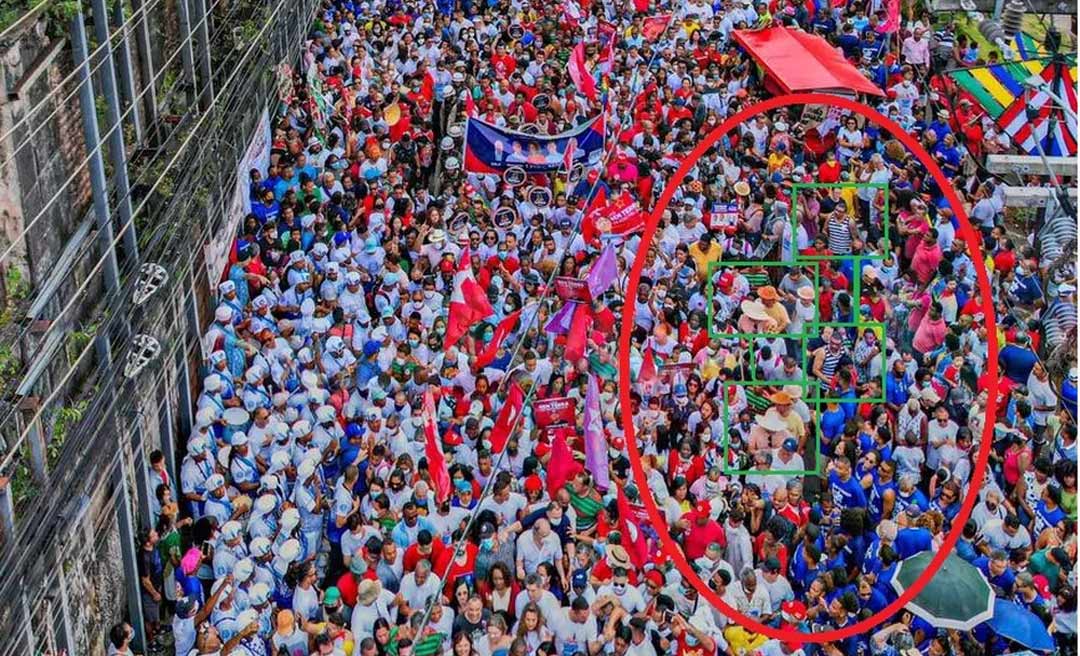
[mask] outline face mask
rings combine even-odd
[[[418,348],[420,345],[420,340],[416,339],[410,339],[408,343],[409,343],[410,347],[414,349]]]
[[[485,551],[490,551],[494,548],[494,543],[493,539],[489,537],[490,538],[485,538],[481,540],[481,549]]]
[[[498,255],[499,259],[503,260],[507,259],[508,255],[508,252],[504,250],[500,250],[499,252],[498,250]]]
[[[626,592],[627,586],[625,583],[615,583],[612,585],[612,589],[615,594],[621,596]]]

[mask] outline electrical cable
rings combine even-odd
[[[24,221],[24,226],[18,235],[10,239],[10,244],[0,254],[0,263],[3,263],[15,248],[27,235],[37,222],[46,214],[53,204],[59,201],[61,195],[83,171],[94,155],[107,145],[109,139],[114,131],[122,128],[125,118],[137,107],[138,103],[156,84],[159,78],[167,72],[169,67],[184,48],[183,43],[165,63],[154,77],[149,84],[144,85],[143,90],[135,96],[128,108],[119,117],[119,121],[99,136],[99,142],[93,148],[88,150],[85,158],[74,167],[72,172],[35,216],[28,223]],[[214,8],[225,0],[215,0],[214,6],[208,11],[207,17]],[[80,70],[82,66],[77,66],[75,70]],[[194,31],[189,39],[193,38]],[[133,211],[133,216],[137,213]]]
[[[87,274],[85,279],[75,291],[71,299],[60,311],[47,331],[46,335],[60,324],[59,319],[63,317],[72,306],[107,259],[127,228],[149,200],[149,194],[132,213],[132,217],[128,221],[117,233],[107,250]],[[209,109],[201,114],[192,131],[166,167],[166,172],[174,165],[196,134],[198,129],[210,114]],[[245,62],[266,30],[285,4],[285,0],[280,0],[274,12],[264,25],[257,38],[253,40],[244,57]],[[8,465],[13,455],[25,439],[31,426],[22,431],[11,450],[0,462],[0,471]],[[239,64],[226,83],[212,101],[211,109],[219,102],[238,74],[241,67]],[[31,421],[37,421],[47,403],[43,403]],[[151,188],[150,194],[159,186],[164,178],[162,174]],[[167,226],[163,223],[159,229],[166,230]],[[88,344],[85,353],[92,344]],[[56,394],[55,390],[49,400]]]
[[[62,79],[35,105],[6,132],[0,138],[0,142],[4,141],[31,118],[54,94],[59,93],[72,77],[78,74],[80,68],[76,67]],[[120,46],[111,47],[112,38],[116,33],[127,29],[128,25],[138,14],[147,12],[163,0],[150,0],[149,4],[145,5],[135,12],[122,25],[117,27],[111,32],[109,41],[98,45],[87,57],[88,61],[99,54],[103,47],[110,46],[110,55]],[[61,109],[66,107],[67,103],[74,94],[70,94],[56,104],[56,108],[43,120],[38,121],[42,126],[32,133],[31,137],[44,128],[47,121]],[[89,73],[93,74],[107,59],[102,56],[99,62]],[[14,152],[16,153],[22,148],[21,144]],[[0,167],[7,164],[9,160],[5,160]]]

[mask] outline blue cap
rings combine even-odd
[[[360,437],[364,435],[364,430],[362,426],[358,424],[354,423],[349,423],[346,428],[346,437],[349,438]]]
[[[583,588],[587,586],[588,582],[588,577],[585,570],[577,570],[572,576],[572,587],[577,588]]]
[[[348,241],[349,237],[347,233],[338,231],[333,238],[335,245],[341,246]]]
[[[685,384],[680,383],[675,385],[673,391],[676,396],[684,396],[688,394],[688,390]]]
[[[456,481],[455,486],[458,491],[461,492],[471,491],[473,486],[469,482],[464,479],[459,479],[461,480]]]
[[[364,344],[363,351],[365,357],[370,357],[374,355],[379,352],[381,346],[380,342],[374,340],[370,340]]]
[[[783,441],[781,446],[785,451],[792,452],[796,452],[798,445],[797,441],[793,438],[788,438]]]

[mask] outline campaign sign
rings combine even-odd
[[[596,231],[602,235],[619,236],[625,236],[644,229],[646,213],[642,212],[639,203],[627,194],[623,194],[617,199],[612,201],[590,213],[588,219],[593,225]]]
[[[560,277],[555,278],[553,282],[556,294],[564,301],[575,301],[583,303],[591,303],[592,299],[586,280],[569,277]]]
[[[694,373],[696,365],[691,361],[686,363],[674,363],[662,365],[658,371],[658,376],[660,380],[666,383],[670,383],[680,376],[684,382],[690,375]]]
[[[558,426],[575,425],[576,404],[574,400],[566,397],[547,399],[533,401],[533,420],[538,428],[549,428]]]
[[[735,203],[720,203],[715,205],[710,214],[710,223],[709,228],[712,230],[720,230],[729,225],[736,225],[739,215],[738,205]]]
[[[553,136],[514,131],[494,126],[474,117],[467,119],[465,135],[464,170],[473,173],[500,173],[511,167],[519,167],[530,174],[562,171],[566,169],[565,156],[566,150],[573,143],[572,162],[595,166],[601,159],[604,149],[604,124],[599,115],[569,131]]]

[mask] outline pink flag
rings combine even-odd
[[[565,0],[563,7],[563,13],[567,23],[581,22],[583,18],[581,8],[575,0]]]
[[[575,47],[567,63],[568,72],[579,93],[592,102],[596,102],[598,98],[597,85],[591,73],[587,68],[584,42],[579,42]]]
[[[450,300],[446,333],[444,343],[444,349],[453,345],[474,326],[483,319],[493,314],[494,311],[484,291],[476,281],[471,268],[471,255],[467,246],[461,253],[458,269],[454,277],[452,294]]]
[[[565,149],[563,161],[563,168],[566,173],[569,174],[573,167],[575,161],[573,161],[577,151],[577,140],[574,138],[570,138]]]
[[[587,341],[593,322],[592,313],[589,308],[575,304],[577,308],[574,313],[566,341],[564,356],[568,362],[575,363],[585,356]]]
[[[560,334],[566,334],[569,332],[577,303],[572,301],[564,304],[549,320],[545,326],[545,332]]]
[[[586,468],[591,473],[598,488],[604,491],[610,487],[607,445],[603,430],[601,413],[599,401],[599,391],[595,376],[590,374],[588,380],[585,401],[584,416],[584,440]]]
[[[878,29],[882,32],[888,34],[895,32],[900,28],[900,14],[901,4],[900,0],[888,0],[886,9],[887,11],[886,19]]]
[[[618,274],[616,253],[612,245],[608,244],[604,249],[599,257],[592,265],[587,276],[587,282],[591,296],[595,299],[607,291],[615,281]]]
[[[436,499],[440,504],[449,497],[451,489],[451,482],[437,427],[437,413],[432,393],[429,388],[425,393],[423,401],[423,411],[424,429],[426,441],[425,452],[429,470],[436,495]]]

